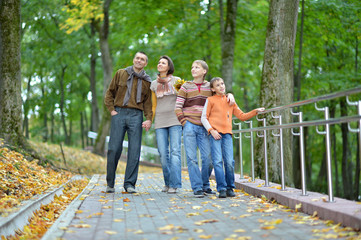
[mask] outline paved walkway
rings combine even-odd
[[[95,175],[86,189],[62,215],[48,232],[43,239],[134,239],[282,239],[316,239],[325,238],[326,234],[330,234],[334,236],[345,236],[340,239],[346,239],[346,235],[350,233],[335,225],[328,226],[325,221],[321,221],[314,217],[301,213],[297,213],[278,204],[273,204],[240,191],[236,192],[237,196],[233,198],[220,199],[211,194],[199,199],[193,197],[187,173],[183,173],[183,188],[176,194],[169,194],[160,192],[163,185],[162,176],[159,172],[153,174],[140,174],[136,185],[137,194],[122,193],[122,175],[116,179],[116,193],[105,193],[106,182],[104,175]],[[215,189],[215,183],[212,179],[212,188]]]

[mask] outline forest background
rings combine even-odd
[[[175,66],[175,75],[191,81],[190,66],[195,59],[204,59],[210,67],[207,79],[217,76],[226,77],[228,90],[234,94],[241,109],[247,111],[260,106],[260,95],[265,94],[261,84],[270,2],[266,0],[230,0],[226,1],[170,0],[166,2],[151,0],[144,1],[116,0],[41,0],[35,1],[21,0],[21,64],[24,136],[30,140],[58,143],[84,148],[93,144],[87,136],[87,131],[95,131],[103,139],[110,117],[103,105],[103,97],[108,83],[117,69],[132,65],[133,55],[139,50],[147,53],[149,61],[146,71],[154,80],[157,73],[156,66],[160,55],[168,55],[173,59]],[[306,99],[359,86],[361,82],[358,63],[360,58],[358,52],[361,35],[361,3],[357,0],[306,0],[299,3],[298,10],[296,39],[294,47],[293,67],[294,83],[289,90],[294,101]],[[358,153],[357,135],[343,132],[343,126],[332,127],[334,185],[336,196],[360,200],[360,167]],[[324,141],[312,128],[306,131],[306,149],[307,185],[309,190],[327,192],[325,160]],[[347,106],[343,98],[325,103],[331,110],[331,116],[352,115],[356,112]],[[292,179],[287,180],[289,185],[299,187],[299,160],[293,152]],[[143,135],[143,145],[156,147],[155,134],[154,129]],[[303,109],[306,120],[322,116],[311,105]],[[231,50],[232,66],[228,62],[227,48],[233,40],[235,49]],[[104,153],[103,143],[99,138],[94,148],[97,153]],[[236,140],[235,140],[235,159],[240,158]],[[245,172],[249,171],[249,161],[245,161]],[[257,169],[257,174],[262,177],[262,169]],[[243,154],[249,155],[247,144]],[[279,182],[271,173],[271,181]]]

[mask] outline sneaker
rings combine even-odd
[[[221,198],[226,198],[227,196],[226,190],[221,190],[219,193],[218,197]]]
[[[227,189],[226,193],[227,197],[235,197],[236,196],[233,190],[234,189]]]
[[[168,192],[169,188],[169,186],[164,186],[162,190],[160,191],[164,192]]]
[[[107,186],[106,188],[106,192],[109,193],[114,193],[115,192],[115,188],[113,187],[111,187]]]
[[[194,194],[195,197],[198,198],[203,198],[204,196],[204,194],[202,190],[198,190],[200,191],[195,191]]]
[[[125,190],[129,193],[136,193],[136,191],[133,187],[129,187]]]
[[[203,190],[204,193],[209,194],[215,194],[217,193],[211,190],[213,189],[208,188],[210,189]]]
[[[174,188],[170,187],[168,190],[168,193],[171,194],[175,194],[177,189],[178,188]]]

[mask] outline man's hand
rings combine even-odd
[[[215,140],[218,140],[222,138],[220,134],[219,134],[217,130],[212,129],[210,132],[212,136]]]
[[[147,132],[150,128],[152,123],[151,120],[147,120],[142,123],[142,126]]]
[[[232,106],[235,104],[235,100],[233,94],[229,93],[225,96],[227,97],[227,101],[231,107]]]
[[[118,114],[115,110],[112,110],[111,112],[111,116],[114,116]]]

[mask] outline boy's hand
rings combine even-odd
[[[212,129],[210,132],[212,136],[215,140],[218,140],[222,138],[220,134],[219,134],[217,130]]]
[[[264,112],[265,110],[265,108],[263,106],[262,108],[257,108],[256,110],[258,115],[259,112]]]

